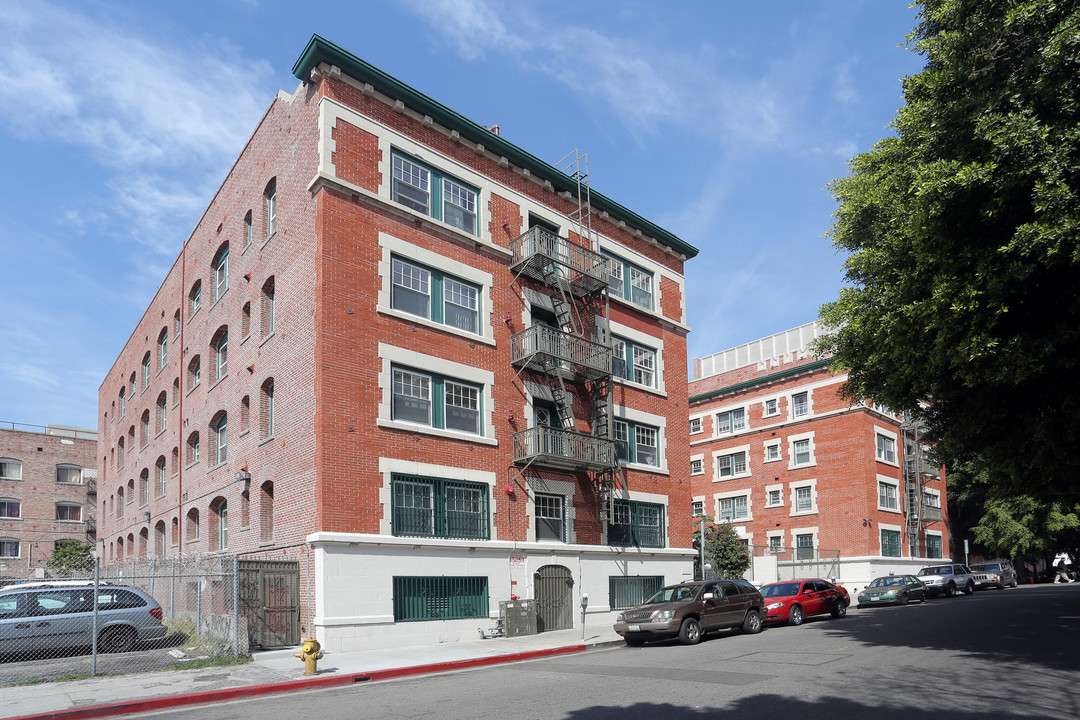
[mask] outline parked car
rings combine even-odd
[[[976,572],[991,572],[999,574],[1002,582],[1005,586],[1012,587],[1017,587],[1018,583],[1018,575],[1016,570],[1010,560],[1004,559],[995,559],[971,565],[970,568]]]
[[[0,647],[4,653],[19,654],[48,652],[93,646],[94,586],[90,581],[52,581],[6,586],[0,590]],[[102,652],[127,652],[139,642],[164,636],[167,630],[162,621],[162,608],[152,597],[137,588],[110,584],[99,584],[98,589],[97,647]]]
[[[756,633],[761,630],[764,607],[762,596],[754,586],[742,579],[719,579],[705,581],[687,582],[662,588],[640,606],[620,612],[614,625],[615,632],[624,638],[627,645],[636,646],[648,640],[677,637],[682,644],[697,644],[707,632],[728,628],[740,628],[747,633]]]
[[[977,569],[977,566],[972,566],[971,570],[975,581],[975,590],[986,590],[993,589],[1004,590],[1005,584],[1001,576],[998,572],[981,570]]]
[[[767,584],[760,589],[766,603],[765,622],[785,622],[790,625],[801,625],[806,617],[823,614],[830,614],[835,618],[845,617],[849,601],[846,589],[821,579],[807,579]]]
[[[914,600],[925,602],[927,598],[927,588],[918,577],[910,575],[891,575],[874,579],[857,597],[857,607],[861,608],[876,605],[896,604],[905,605]]]
[[[917,575],[925,585],[930,598],[941,594],[947,597],[954,597],[958,591],[969,594],[975,591],[975,579],[970,570],[963,564],[954,563],[930,566],[920,569]]]

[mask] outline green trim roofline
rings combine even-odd
[[[831,359],[822,359],[794,367],[789,368],[782,371],[698,395],[690,396],[689,401],[690,405],[707,401],[725,395],[734,393],[760,385],[766,384],[817,369],[828,367]]]
[[[293,75],[303,82],[309,82],[311,70],[321,63],[339,67],[343,72],[356,80],[370,84],[377,91],[405,103],[407,107],[429,116],[440,125],[457,130],[462,137],[481,144],[493,153],[504,156],[515,165],[528,170],[539,177],[550,180],[557,192],[565,191],[576,192],[577,184],[569,176],[504,139],[484,127],[441,104],[340,47],[316,34],[311,39],[292,69]],[[625,221],[687,258],[695,257],[699,250],[676,236],[594,190],[589,190],[593,208]]]

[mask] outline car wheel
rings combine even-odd
[[[837,619],[845,617],[847,613],[847,604],[841,600],[837,604],[831,614],[833,618],[837,618]]]
[[[947,597],[955,597],[956,593],[956,587],[954,583],[950,582],[945,589],[944,594]]]
[[[133,629],[125,627],[112,627],[104,630],[99,637],[98,642],[98,651],[106,653],[120,653],[129,651],[134,647],[136,636]]]
[[[798,604],[791,607],[789,612],[788,625],[797,626],[803,624],[804,616],[802,608]]]
[[[626,645],[632,647],[639,647],[644,643],[644,639],[628,635],[623,637]]]
[[[974,591],[974,584],[970,580],[966,586],[965,585],[964,592],[967,595],[971,595]]]
[[[908,594],[906,592],[900,596],[899,601],[899,605],[908,605],[910,599]]]
[[[763,625],[761,615],[755,610],[749,610],[746,615],[742,627],[742,631],[747,634],[755,634],[761,631]]]
[[[702,638],[701,626],[699,621],[693,618],[685,618],[681,624],[679,632],[679,641],[685,645],[690,645],[699,643]]]

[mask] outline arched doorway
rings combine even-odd
[[[570,569],[560,565],[548,565],[542,567],[534,573],[534,594],[537,616],[537,632],[567,629],[573,628],[573,588],[574,582]]]

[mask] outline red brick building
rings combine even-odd
[[[813,560],[814,574],[831,574],[855,586],[883,573],[915,571],[929,559],[948,557],[950,545],[947,525],[945,480],[939,468],[930,466],[916,427],[907,425],[889,409],[871,402],[852,405],[837,394],[847,375],[830,373],[825,362],[808,354],[809,343],[823,331],[820,325],[812,323],[696,360],[690,388],[691,474],[694,512],[729,521],[760,557],[778,559],[780,576],[799,576],[799,562]],[[767,563],[764,576],[755,581],[769,581]]]
[[[541,628],[572,627],[581,591],[590,594],[589,612],[607,613],[656,584],[690,576],[689,485],[672,479],[690,460],[684,417],[687,400],[684,261],[697,251],[676,237],[588,187],[587,163],[577,156],[557,169],[316,35],[292,70],[301,83],[293,94],[279,93],[226,178],[101,387],[101,548],[106,557],[221,551],[297,563],[301,581],[299,631],[317,636],[329,650],[474,638],[477,625],[513,597],[536,600]]]
[[[95,431],[63,426],[41,427],[13,424],[11,428],[0,428],[0,579],[22,579],[47,577],[46,565],[56,545],[65,540],[93,543],[95,536],[94,509],[95,505],[97,444]]]

